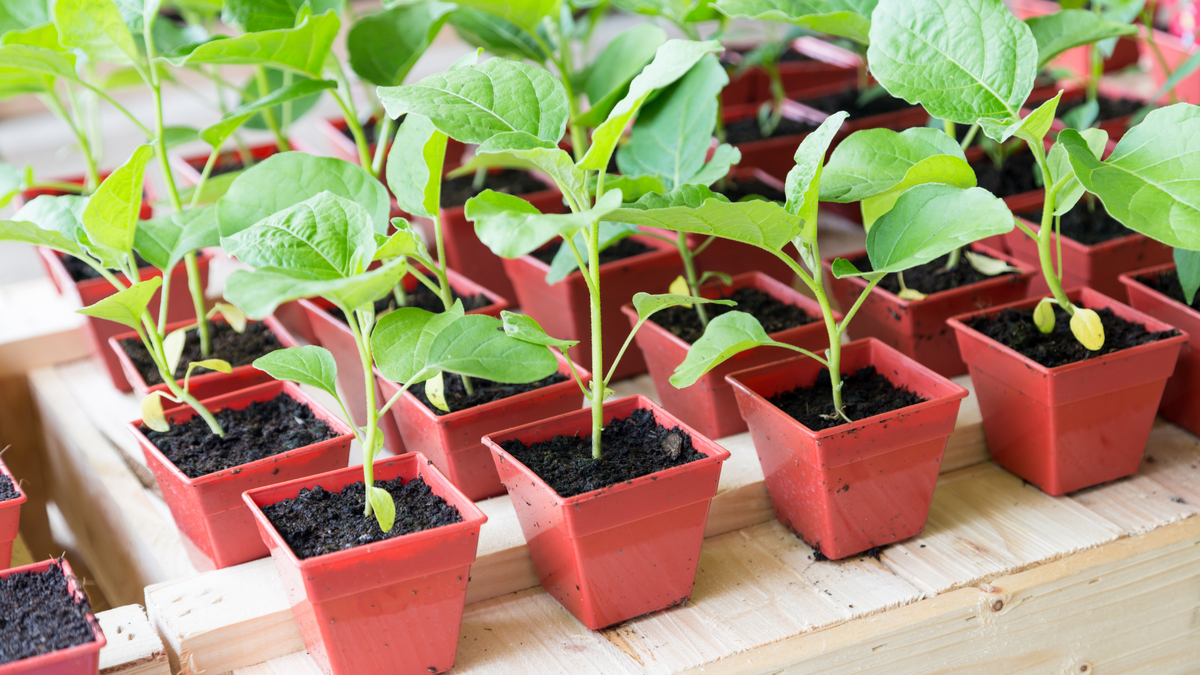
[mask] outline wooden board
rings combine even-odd
[[[84,317],[74,312],[75,306],[69,299],[59,295],[47,277],[34,280],[0,286],[0,315],[6,317],[0,323],[0,376],[19,375],[38,367],[86,357],[87,348],[82,332]]]
[[[100,675],[171,675],[169,663],[161,641],[151,625],[143,608],[139,605],[128,605],[96,614],[107,641],[106,645],[100,652]]]

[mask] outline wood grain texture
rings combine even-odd
[[[128,605],[96,614],[108,644],[100,651],[100,675],[170,675],[171,671],[162,642],[147,617],[145,610],[139,605]]]

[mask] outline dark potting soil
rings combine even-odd
[[[780,63],[787,63],[810,62],[816,60],[805,54],[799,52],[794,49],[788,49],[780,56]]]
[[[601,265],[650,252],[655,250],[651,247],[629,238],[625,238],[601,251],[599,256]],[[552,262],[562,244],[562,240],[556,240],[533,252],[532,256],[548,265]]]
[[[502,443],[502,448],[545,481],[559,496],[564,498],[582,494],[702,459],[706,456],[694,449],[691,436],[679,427],[669,429],[657,423],[651,411],[639,408],[626,418],[611,420],[601,433],[602,457],[599,461],[592,458],[592,437],[560,435],[528,446],[516,439]]]
[[[406,307],[413,307],[440,314],[445,308],[440,297],[423,284],[418,283],[415,289],[406,293]],[[482,293],[471,296],[464,296],[451,289],[452,299],[461,300],[465,311],[471,311],[492,305],[492,301]],[[397,308],[395,299],[391,294],[374,302],[376,320]],[[326,311],[343,323],[347,323],[344,313],[339,309],[335,307]]]
[[[497,172],[489,172],[486,177],[483,188],[478,190],[473,187],[474,175],[468,175],[450,179],[444,179],[442,183],[441,208],[451,208],[464,205],[469,199],[486,189],[513,195],[524,195],[544,191],[550,187],[527,172],[513,169],[507,169]]]
[[[220,155],[210,171],[209,178],[220,175],[240,171],[247,167],[239,151],[230,151]],[[207,157],[202,159],[197,166],[194,162],[193,166],[198,173],[203,170]]]
[[[835,94],[799,101],[803,104],[829,114],[844,111],[849,113],[851,119],[855,119],[908,109],[913,106],[901,98],[894,97],[886,93],[868,102],[860,107],[857,102],[860,95],[860,90],[852,88]]]
[[[842,395],[844,411],[853,421],[897,410],[923,402],[927,399],[903,387],[896,386],[872,366],[867,366],[851,374],[842,374]],[[821,369],[813,385],[779,393],[769,398],[769,402],[814,432],[846,424],[845,420],[836,414],[832,397],[832,387],[828,370]]]
[[[318,486],[311,489],[301,489],[297,497],[263,507],[264,513],[298,558],[306,559],[463,521],[459,511],[433,492],[420,476],[406,483],[400,478],[387,481],[376,481],[375,486],[391,493],[395,506],[394,527],[388,532],[383,532],[374,516],[364,516],[365,490],[362,481],[345,486],[340,492],[330,492]]]
[[[725,196],[732,202],[738,202],[750,197],[762,197],[771,201],[786,202],[786,195],[780,190],[756,178],[745,180],[739,180],[727,178],[723,182],[719,182],[713,187],[715,191]]]
[[[903,272],[904,284],[909,288],[927,294],[953,289],[994,278],[980,272],[968,262],[964,253],[954,270],[946,270],[945,266],[949,259],[948,255],[940,257],[930,262]],[[896,295],[901,291],[898,274],[889,274],[880,281],[878,286]],[[851,261],[860,271],[867,271],[872,269],[869,258],[864,256]],[[1006,273],[998,277],[1007,277],[1016,273]]]
[[[1035,190],[1042,188],[1037,182],[1034,171],[1041,173],[1031,152],[1019,151],[1007,157],[1000,167],[996,167],[995,163],[988,157],[970,164],[976,174],[978,187],[983,188],[1002,198]]]
[[[198,416],[179,424],[173,424],[168,432],[157,432],[143,426],[139,429],[172,463],[190,478],[196,478],[335,438],[338,434],[314,414],[309,407],[283,393],[267,401],[254,402],[241,409],[225,409],[212,413],[226,433],[223,438],[212,433],[206,423]]]
[[[266,324],[261,322],[247,322],[245,331],[239,334],[226,323],[209,322],[211,346],[211,355],[205,358],[201,353],[199,336],[194,328],[188,331],[182,356],[174,374],[177,380],[183,379],[189,363],[207,358],[217,358],[225,360],[234,368],[250,364],[259,357],[282,348],[282,344]],[[147,385],[152,386],[162,383],[158,370],[145,347],[138,338],[120,340],[120,345],[129,357]],[[193,370],[193,377],[211,371],[201,368]]]
[[[444,396],[451,412],[455,412],[556,384],[568,380],[567,376],[556,372],[545,378],[531,383],[519,384],[505,384],[477,378],[472,379],[474,394],[467,394],[460,375],[456,374],[444,374]],[[418,383],[410,389],[422,404],[439,416],[450,414],[436,408],[429,402],[425,394],[425,383]]]
[[[769,334],[808,324],[818,319],[797,306],[785,303],[758,289],[748,288],[739,288],[728,294],[722,292],[721,298],[736,301],[736,306],[709,304],[703,305],[710,320],[730,311],[740,311],[753,315]],[[704,330],[695,308],[678,306],[663,310],[652,315],[650,320],[690,344],[694,344],[703,334]]]
[[[1136,278],[1139,282],[1161,293],[1182,304],[1187,305],[1186,299],[1176,271],[1172,269],[1156,274]],[[1200,293],[1190,306],[1194,309],[1200,309]]]
[[[1090,209],[1085,198],[1070,211],[1061,216],[1060,231],[1063,236],[1085,245],[1090,246],[1133,234],[1133,232],[1107,213],[1102,204],[1097,201],[1092,204],[1094,208]],[[1022,217],[1036,224],[1040,224],[1042,216],[1041,210],[1022,215]]]
[[[1055,307],[1056,326],[1050,334],[1044,334],[1034,325],[1032,310],[1006,309],[993,316],[981,317],[968,321],[967,325],[986,336],[1003,344],[1044,366],[1051,368],[1101,356],[1140,345],[1163,340],[1178,334],[1176,330],[1153,332],[1146,329],[1144,325],[1127,321],[1117,316],[1109,309],[1096,310],[1102,322],[1105,338],[1102,349],[1090,352],[1075,338],[1069,327],[1069,317],[1065,311]]]
[[[1134,114],[1147,104],[1139,100],[1124,98],[1115,99],[1100,94],[1097,99],[1099,110],[1097,121],[1101,122]],[[1086,97],[1062,103],[1057,109],[1056,116],[1060,119],[1070,111],[1086,103]]]
[[[44,572],[21,572],[0,580],[0,665],[41,655],[96,641],[87,617],[91,609],[86,598],[78,599],[70,592],[67,579],[60,565],[56,564]]]
[[[100,273],[82,261],[72,256],[61,254],[59,256],[66,270],[73,281],[78,282],[94,279],[101,278]],[[152,266],[135,252],[135,262],[140,270],[146,270]]]
[[[0,473],[0,502],[18,498],[21,494],[17,491],[13,482],[7,475]]]
[[[725,123],[726,142],[734,145],[756,141],[764,139],[757,117],[753,116]],[[776,138],[809,133],[817,128],[817,125],[801,120],[795,120],[784,117],[777,126],[767,138]]]

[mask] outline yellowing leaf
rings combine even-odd
[[[1074,335],[1084,347],[1091,351],[1097,351],[1103,347],[1105,339],[1103,326],[1099,316],[1094,310],[1077,307],[1070,321],[1070,327]]]
[[[686,279],[681,275],[676,278],[670,285],[668,291],[670,294],[685,296],[691,295],[691,290],[688,285]]]
[[[186,342],[187,327],[169,333],[163,341],[163,349],[168,372],[174,373],[177,367],[183,352]]]
[[[1054,330],[1055,324],[1055,317],[1053,308],[1057,303],[1051,298],[1043,298],[1034,309],[1033,316],[1034,323],[1042,333],[1048,334]]]
[[[221,314],[226,321],[235,332],[240,334],[244,332],[247,324],[247,317],[240,309],[232,305],[218,301],[212,309]]]
[[[165,416],[161,400],[163,396],[162,392],[152,392],[141,400],[141,406],[142,420],[146,427],[158,432],[168,432],[170,429],[170,425]]]
[[[443,373],[439,373],[425,382],[425,394],[427,399],[437,408],[445,412],[451,412],[445,398]]]

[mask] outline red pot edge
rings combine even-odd
[[[692,437],[693,448],[705,455],[704,459],[673,467],[624,482],[570,497],[563,498],[540,477],[500,447],[499,443],[542,426],[557,423],[567,418],[578,416],[590,420],[591,407],[585,408],[517,427],[491,433],[483,437],[482,441],[492,452],[496,458],[502,458],[517,467],[543,490],[555,496],[559,507],[566,508],[604,496],[616,494],[641,487],[665,477],[669,477],[712,464],[719,464],[729,459],[731,453],[722,446],[698,432],[644,395],[622,397],[605,402],[604,406],[633,405],[631,410],[648,409],[652,411],[658,424],[665,427],[679,427]]]
[[[279,550],[286,555],[290,565],[299,570],[306,571],[369,554],[385,548],[393,548],[442,536],[450,535],[480,527],[488,521],[488,517],[438,470],[432,461],[419,452],[409,452],[377,460],[372,464],[374,475],[379,476],[380,468],[400,463],[419,464],[414,473],[422,475],[420,464],[428,468],[428,476],[436,476],[437,490],[450,496],[438,495],[459,511],[463,521],[372,543],[369,552],[362,546],[304,559],[298,558],[262,511],[262,507],[274,504],[261,496],[266,492],[298,486],[302,488],[314,486],[327,479],[341,480],[343,474],[349,474],[349,484],[362,479],[362,466],[357,465],[273,485],[265,486],[244,492],[243,499],[258,523],[261,532],[268,532]]]
[[[667,258],[678,253],[676,248],[672,245],[655,238],[642,235],[634,235],[629,237],[654,249],[645,253],[602,264],[599,269],[603,270],[615,268],[612,266],[627,265],[632,266],[652,259],[651,256]],[[550,265],[542,262],[531,254],[527,254],[514,259],[529,265],[542,272],[544,281],[544,275],[549,273]],[[555,284],[569,282],[577,278],[582,283],[582,273],[577,269]]]
[[[1169,303],[1180,311],[1184,312],[1200,323],[1200,312],[1195,309],[1180,302],[1151,287],[1143,282],[1142,278],[1155,274],[1176,269],[1176,263],[1170,262],[1121,274],[1118,278],[1127,288],[1135,284],[1164,303]]]
[[[976,331],[964,322],[998,313],[1006,309],[1033,309],[1042,298],[1027,298],[1014,302],[983,309],[978,311],[952,317],[946,322],[959,333],[969,333],[994,346],[1007,356],[1018,360],[1026,367],[1048,377],[1088,367],[1102,366],[1110,360],[1144,352],[1173,342],[1186,343],[1190,338],[1188,333],[1137,310],[1128,304],[1105,295],[1088,287],[1076,287],[1065,291],[1068,297],[1086,307],[1092,304],[1091,300],[1099,300],[1120,306],[1127,315],[1120,317],[1128,321],[1135,321],[1154,331],[1177,330],[1180,335],[1107,354],[1095,359],[1088,359],[1051,368],[1042,365],[1011,348]],[[1102,304],[1101,308],[1110,307]]]
[[[1123,236],[1093,245],[1087,245],[1076,241],[1065,235],[1061,237],[1062,247],[1078,255],[1089,256],[1120,248],[1139,241],[1149,239],[1146,235],[1132,231],[1131,234]],[[1020,221],[1028,226],[1035,234],[1040,232],[1040,225],[1017,216]]]
[[[0,456],[0,474],[6,475],[11,481],[14,488],[18,492],[18,497],[16,498],[0,502],[0,507],[21,506],[27,501],[28,497],[21,487],[17,478],[6,465]]]
[[[191,187],[199,183],[202,169],[211,153],[207,153],[184,156],[180,153],[168,153],[168,161],[171,167],[181,174],[182,178],[189,182]],[[251,145],[247,147],[250,153],[255,156],[256,163],[264,160],[268,157],[278,153],[277,143],[273,141],[270,141]],[[239,152],[236,148],[221,151],[221,155]],[[263,156],[259,157],[259,151],[266,149],[272,150],[275,152],[264,152]],[[195,166],[198,162],[201,168],[197,170]]]
[[[125,426],[145,452],[153,454],[178,482],[192,489],[228,478],[231,471],[264,466],[322,449],[331,444],[353,441],[355,437],[351,427],[302,390],[299,385],[289,381],[275,380],[201,401],[203,406],[213,412],[222,410],[232,399],[244,399],[247,405],[257,396],[270,393],[271,397],[283,393],[306,406],[320,419],[328,424],[338,435],[327,440],[195,478],[188,477],[165,456],[140,430],[143,420],[139,419],[128,422]],[[198,414],[189,407],[182,406],[165,413],[172,423],[188,421]]]
[[[853,433],[863,427],[883,422],[902,413],[922,410],[945,404],[955,400],[961,401],[970,395],[968,390],[876,338],[870,337],[842,344],[843,355],[849,348],[862,349],[880,348],[891,352],[908,363],[910,368],[916,370],[923,376],[937,380],[949,388],[949,392],[941,396],[934,396],[921,403],[859,420],[849,425],[841,425],[820,431],[813,431],[794,419],[794,423],[815,442]],[[726,381],[744,393],[757,399],[766,406],[779,409],[744,382],[740,378],[760,375],[771,370],[786,368],[791,364],[810,358],[802,354],[780,361],[732,373],[726,376]],[[910,387],[909,383],[900,383],[906,387]]]
[[[106,279],[100,278],[76,281],[71,277],[57,251],[44,246],[34,246],[35,249],[46,265],[52,267],[62,274],[61,279],[70,283],[82,296],[84,291],[97,287],[111,288],[111,284]],[[143,280],[162,276],[162,271],[152,266],[139,268],[139,277]],[[197,249],[197,262],[210,262],[215,255],[206,249]],[[114,276],[123,281],[129,281],[123,273],[117,272]],[[181,266],[177,265],[176,270],[182,270]],[[117,289],[111,289],[114,294]],[[171,271],[174,276],[175,269]]]
[[[77,645],[48,653],[0,665],[0,675],[22,675],[41,672],[41,668],[54,669],[55,662],[90,653],[99,653],[108,643],[93,610],[86,614],[85,618],[92,630],[94,641]],[[52,558],[20,567],[0,571],[0,578],[6,578],[14,574],[24,572],[44,572],[56,564],[60,565],[68,583],[68,590],[73,595],[86,597],[86,593],[66,558],[56,559]]]
[[[460,273],[448,267],[447,274],[452,289],[461,295],[482,294],[490,300],[491,304],[474,310],[466,311],[467,315],[482,314],[498,317],[501,312],[509,309],[512,305],[508,300],[491,290],[464,276]],[[304,298],[297,301],[309,311],[319,311],[328,313],[328,308],[334,306],[319,296],[315,296],[311,298]]]

